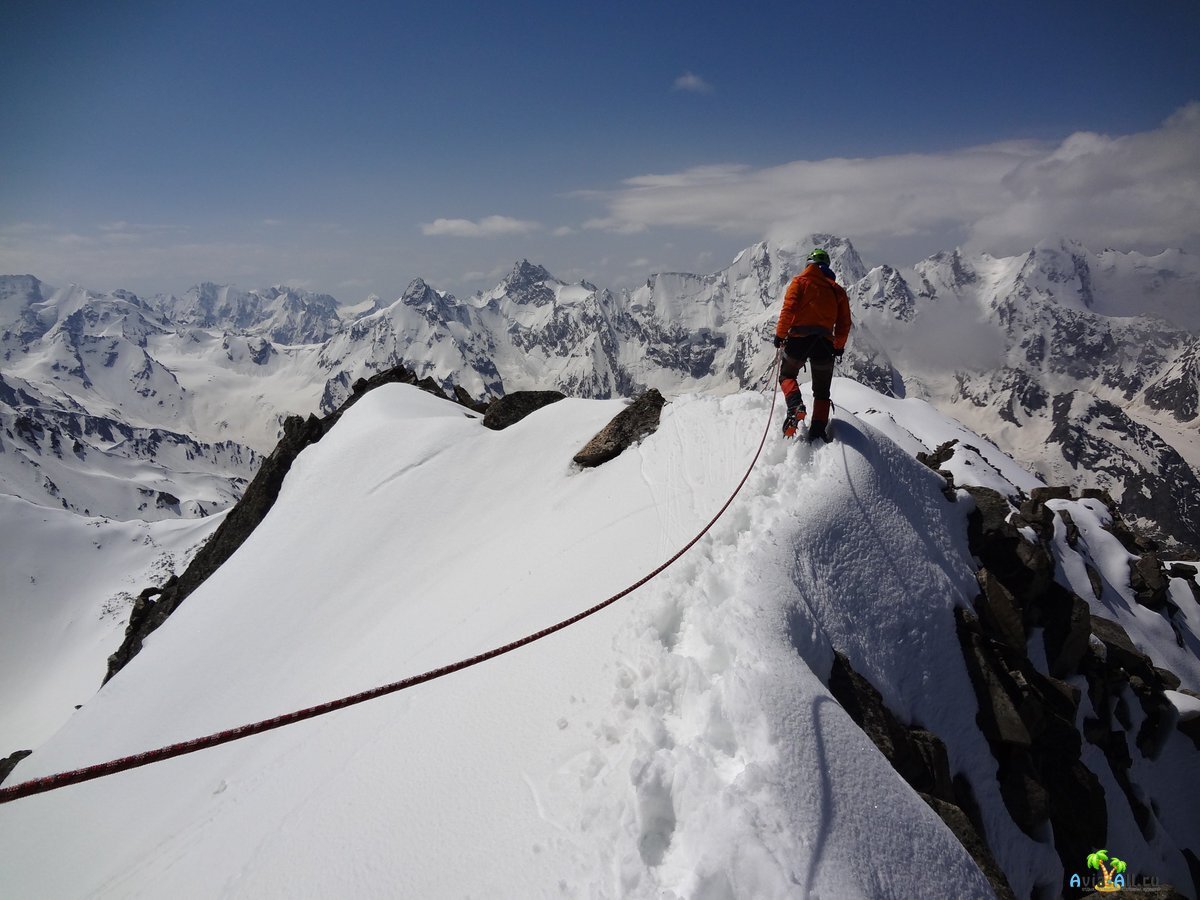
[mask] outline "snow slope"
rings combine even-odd
[[[40,745],[70,718],[76,706],[92,698],[106,671],[108,657],[120,643],[136,593],[183,570],[203,539],[219,526],[223,513],[203,519],[118,522],[40,506],[0,493],[0,631],[0,755]]]
[[[978,592],[963,523],[971,504],[945,500],[942,479],[911,457],[956,435],[977,448],[954,457],[959,483],[1034,481],[990,446],[917,400],[892,400],[838,379],[836,442],[815,446],[782,440],[772,426],[762,458],[738,499],[705,539],[664,574],[614,606],[550,638],[467,671],[352,709],[194,755],[0,806],[0,883],[15,896],[188,897],[989,897],[988,884],[952,834],[856,727],[825,687],[835,648],[878,689],[900,719],[927,727],[946,742],[950,765],[973,786],[992,851],[1018,896],[1061,891],[1065,875],[1051,846],[1023,835],[1003,807],[951,614]],[[558,621],[634,582],[690,539],[722,504],[749,464],[766,423],[770,399],[754,393],[674,398],[657,433],[597,470],[577,470],[570,457],[622,407],[622,401],[562,400],[499,433],[484,429],[475,416],[405,385],[387,385],[368,394],[294,464],[275,507],[243,546],[148,640],[142,653],[14,771],[13,782],[178,741],[386,683],[488,649]],[[1177,852],[1155,871],[1182,884],[1187,870]],[[1184,834],[1187,811],[1176,802],[1159,816]],[[1135,832],[1131,816],[1111,806],[1114,833]]]
[[[948,610],[972,588],[956,511],[939,495],[940,480],[852,417],[839,425],[842,442],[818,449],[773,438],[743,497],[694,552],[631,599],[540,644],[423,688],[258,738],[0,808],[0,879],[18,896],[788,896],[988,896],[986,882],[937,816],[906,786],[823,688],[833,644],[846,651],[900,711],[943,726],[947,708],[970,707],[969,687],[934,704],[925,689],[962,665]],[[17,780],[159,745],[389,681],[501,643],[563,617],[633,581],[684,543],[717,508],[746,467],[766,418],[768,401],[757,395],[680,399],[668,406],[659,432],[597,471],[573,471],[569,457],[620,408],[620,401],[561,401],[502,433],[489,432],[457,408],[400,385],[371,393],[293,467],[277,506],[244,546],[148,642],[144,652],[13,774]]]

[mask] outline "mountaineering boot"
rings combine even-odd
[[[809,442],[821,439],[828,442],[829,438],[826,431],[830,412],[831,402],[827,399],[819,399],[814,402],[814,415],[808,431],[808,438]]]
[[[784,437],[790,438],[795,436],[799,423],[805,419],[806,411],[802,401],[794,406],[789,405],[786,417],[785,417],[782,430]]]
[[[790,438],[795,435],[798,423],[804,419],[806,413],[799,385],[794,376],[785,376],[780,379],[780,387],[783,393],[787,411],[783,426],[783,435]]]

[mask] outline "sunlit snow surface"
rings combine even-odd
[[[1063,880],[1056,857],[1015,829],[999,797],[950,613],[977,593],[963,525],[970,503],[945,500],[940,477],[914,461],[906,442],[936,446],[954,427],[923,403],[888,400],[839,380],[836,440],[826,446],[784,441],[772,426],[763,457],[737,501],[703,541],[667,572],[618,604],[544,641],[453,676],[342,712],[212,750],[0,807],[0,883],[12,896],[211,897],[986,897],[988,885],[954,837],[851,722],[823,685],[835,647],[880,690],[892,710],[947,741],[952,772],[964,771],[975,787],[992,848],[1019,896]],[[766,424],[770,399],[754,394],[673,399],[656,434],[598,470],[577,470],[570,457],[623,406],[621,401],[561,400],[502,432],[489,431],[463,409],[404,386],[390,384],[369,394],[293,466],[275,508],[246,544],[149,639],[143,652],[14,773],[10,783],[200,735],[386,683],[502,644],[579,611],[635,581],[682,546],[720,507],[748,466]],[[1006,463],[978,440],[977,468],[998,480]]]
[[[220,523],[224,513],[203,519],[124,522],[84,516],[38,505],[0,493],[0,755],[37,746],[50,737],[73,714],[75,706],[92,698],[106,673],[108,657],[120,644],[136,594],[149,585],[158,584],[184,569],[199,545]]]

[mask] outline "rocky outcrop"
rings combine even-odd
[[[475,400],[461,385],[455,385],[453,391],[455,400],[460,404],[481,414],[486,414],[489,403]]]
[[[1104,843],[1109,823],[1104,791],[1095,775],[1081,762],[1082,740],[1074,724],[1081,696],[1072,686],[1039,673],[1022,651],[991,638],[981,620],[966,610],[957,610],[959,640],[979,705],[977,721],[997,761],[997,777],[1002,798],[1015,823],[1028,835],[1038,840],[1046,822],[1053,827],[1055,849],[1066,866]]]
[[[1015,510],[996,491],[971,487],[976,508],[969,518],[970,551],[983,565],[977,574],[981,590],[972,610],[957,610],[959,640],[979,705],[977,721],[995,757],[1001,795],[1016,825],[1037,840],[1051,824],[1055,848],[1067,870],[1107,840],[1108,810],[1113,802],[1127,802],[1148,841],[1158,828],[1146,791],[1134,781],[1132,753],[1155,760],[1179,719],[1163,691],[1178,686],[1180,680],[1141,652],[1118,623],[1091,613],[1087,603],[1055,581],[1051,547],[1056,515],[1063,519],[1069,545],[1081,539],[1071,520],[1050,508],[1046,501],[1072,499],[1067,488],[1037,489]],[[1132,535],[1111,505],[1114,527],[1128,547],[1143,550],[1131,567],[1131,585],[1139,601],[1168,615],[1167,576],[1149,542]],[[1107,797],[1097,777],[1081,760],[1084,740],[1100,749],[1124,798]],[[1028,657],[1028,642],[1040,628],[1049,674],[1041,672]],[[1066,681],[1084,677],[1090,710],[1079,727],[1082,692]],[[1141,707],[1141,716],[1131,716],[1131,702]]]
[[[401,365],[367,378],[355,381],[352,395],[334,412],[322,418],[290,416],[284,421],[284,435],[270,456],[265,460],[243,495],[183,573],[168,580],[164,585],[145,589],[135,602],[122,644],[109,658],[105,683],[124,667],[141,649],[144,639],[164,622],[182,602],[236,551],[265,517],[277,499],[284,480],[297,456],[307,447],[319,441],[351,406],[373,389],[387,383],[407,383],[445,399],[445,395],[433,379],[418,380],[413,373]]]
[[[541,408],[564,399],[565,395],[558,391],[517,391],[495,400],[488,406],[483,422],[484,427],[494,430],[502,430],[515,424],[527,416]]]
[[[1110,812],[1128,809],[1148,842],[1162,832],[1153,788],[1136,774],[1153,764],[1176,729],[1189,738],[1190,723],[1182,721],[1164,691],[1181,690],[1179,677],[1151,661],[1117,622],[1092,613],[1092,606],[1056,577],[1056,553],[1076,551],[1096,600],[1112,601],[1111,590],[1092,560],[1092,553],[1119,552],[1107,538],[1085,537],[1071,515],[1071,502],[1079,502],[1066,487],[1037,488],[1025,496],[1007,498],[992,489],[967,486],[974,508],[968,517],[968,544],[977,564],[979,592],[970,609],[956,609],[957,635],[978,705],[976,721],[997,763],[996,775],[1001,797],[1015,824],[1036,841],[1052,840],[1066,872],[1077,869],[1082,858],[1107,842]],[[1104,503],[1110,517],[1106,528],[1131,556],[1128,589],[1139,604],[1164,616],[1180,638],[1179,610],[1170,597],[1170,578],[1181,578],[1195,586],[1196,566],[1161,562],[1157,542],[1134,532],[1123,520],[1113,499],[1103,490],[1086,490],[1082,499]],[[1087,745],[1098,748],[1120,793],[1106,796],[1101,780],[1083,761]],[[945,465],[957,449],[953,441],[917,458],[954,483]],[[1193,880],[1200,886],[1200,865],[1192,869]],[[1193,741],[1200,750],[1200,726]],[[1193,857],[1180,848],[1190,867]],[[946,490],[949,500],[962,494]],[[1200,585],[1192,588],[1200,601]]]
[[[31,754],[32,750],[23,750],[14,752],[7,757],[0,759],[0,785],[4,782],[19,762]]]
[[[573,462],[582,467],[594,467],[615,458],[626,449],[654,432],[658,426],[665,400],[657,389],[651,389],[638,397],[620,412],[573,457]]]

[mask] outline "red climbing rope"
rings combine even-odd
[[[432,670],[366,691],[268,719],[122,758],[17,784],[0,790],[0,803],[6,803],[29,796],[84,782],[234,741],[322,715],[437,679],[476,665],[527,645],[568,627],[604,609],[649,582],[681,557],[705,535],[727,510],[748,479],[760,456],[768,435],[776,401],[774,392],[767,424],[751,464],[733,492],[713,518],[675,554],[647,575],[618,593],[571,617],[513,642]]]

